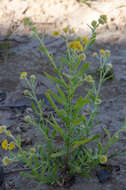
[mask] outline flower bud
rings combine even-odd
[[[93,83],[94,81],[93,77],[91,75],[87,75],[85,79],[85,81],[89,83]]]
[[[2,161],[4,165],[5,166],[6,166],[12,162],[7,156],[5,156]]]
[[[34,81],[36,79],[35,75],[31,75],[30,78]]]
[[[109,64],[106,64],[106,68],[109,70],[113,69],[112,68],[112,64],[111,63],[107,63]]]
[[[30,151],[31,154],[34,155],[36,151],[36,149],[35,148],[31,148]]]
[[[24,90],[24,95],[27,96],[29,95],[29,91],[28,90]]]
[[[30,122],[31,121],[31,117],[28,115],[24,118],[25,122]]]
[[[7,128],[7,127],[3,125],[4,126],[0,126],[0,134],[4,132]]]
[[[91,24],[94,28],[95,27],[97,26],[97,21],[93,20]]]
[[[84,60],[83,61],[86,59],[86,55],[83,53],[79,55],[80,60]]]
[[[100,165],[101,164],[105,164],[106,163],[108,159],[106,155],[101,155],[99,158]]]

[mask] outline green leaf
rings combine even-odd
[[[78,117],[80,118],[74,121],[72,121],[72,127],[76,126],[80,124],[86,120],[85,116],[81,115],[83,116]]]
[[[60,127],[53,116],[52,114],[52,121],[54,122],[49,122],[51,121],[47,120],[50,125],[63,137],[63,140],[65,138],[65,134],[64,130]]]
[[[104,127],[104,131],[110,141],[111,137],[110,132],[105,128]]]
[[[94,135],[96,136],[90,137],[89,138],[79,141],[75,141],[73,144],[73,149],[75,149],[79,147],[81,145],[87,144],[88,143],[101,137],[98,135]]]
[[[75,63],[74,68],[74,70],[77,70],[78,66],[81,64],[81,60],[79,56],[78,59]]]
[[[66,97],[63,91],[64,90],[60,90],[62,89],[57,85],[58,92],[60,96],[61,96],[63,101],[64,101],[65,104],[67,100],[66,101]]]
[[[21,136],[18,136],[17,139],[17,145],[20,146],[21,146]]]
[[[77,101],[73,108],[73,119],[75,119],[79,113],[80,111],[83,107],[85,105],[90,103],[90,100],[86,98],[84,99],[83,100],[82,96],[80,96]]]
[[[70,80],[73,79],[73,75],[67,74],[68,73],[63,73],[63,74],[66,78]]]
[[[67,114],[64,109],[57,109],[56,112],[59,117],[64,121],[66,121],[68,117]]]
[[[63,57],[60,57],[60,62],[64,64],[68,63],[67,62],[67,59]]]
[[[57,102],[63,105],[65,105],[66,101],[65,103],[63,98],[62,100],[62,98],[58,96],[50,90],[48,90],[48,94],[49,92],[54,98]]]
[[[89,68],[90,64],[88,61],[87,63],[83,64],[83,65],[79,70],[77,73],[77,76],[79,76],[83,75],[85,71]]]
[[[65,81],[52,76],[46,73],[45,73],[47,77],[55,83],[65,88],[66,88],[66,84]]]
[[[61,151],[56,153],[51,154],[52,159],[53,158],[60,157],[66,154],[66,152],[65,151]]]
[[[55,111],[57,110],[57,106],[56,105],[52,99],[49,93],[47,92],[46,91],[46,95],[50,103]]]
[[[102,145],[100,141],[98,144],[98,146],[99,154],[102,155],[104,150]]]

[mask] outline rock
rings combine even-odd
[[[111,173],[107,170],[102,168],[96,171],[96,176],[97,176],[100,183],[105,183],[106,182],[110,179],[111,175]]]

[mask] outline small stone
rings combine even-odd
[[[29,114],[27,113],[32,113],[33,112],[32,108],[28,107],[30,108],[26,108],[26,113]]]
[[[21,133],[21,131],[20,127],[17,127],[16,130],[17,133]]]
[[[23,146],[32,145],[32,139],[31,139],[28,137],[24,138],[23,138],[21,143],[22,145]]]
[[[104,169],[100,169],[96,171],[96,175],[100,183],[104,183],[108,181],[110,179],[111,175],[111,174],[108,170]]]

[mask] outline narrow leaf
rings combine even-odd
[[[75,141],[73,144],[73,148],[75,149],[79,147],[81,145],[87,144],[88,143],[101,137],[98,135],[94,135],[96,136],[90,137],[89,138],[79,141]]]
[[[51,154],[52,159],[53,158],[60,157],[66,154],[66,152],[65,151],[61,151],[56,153]]]
[[[52,76],[46,73],[46,76],[55,83],[65,88],[66,86],[65,82],[62,80]]]
[[[62,89],[57,85],[58,92],[59,94],[62,98],[65,104],[67,100],[66,101],[66,97],[63,91],[64,90],[60,90]]]
[[[50,103],[55,111],[57,110],[57,106],[56,105],[52,99],[49,93],[47,92],[46,91],[46,95]]]
[[[89,68],[90,64],[88,61],[87,63],[83,64],[83,65],[79,70],[77,73],[78,76],[80,76]]]
[[[48,92],[52,95],[57,102],[63,105],[65,105],[66,102],[64,102],[64,99],[63,99],[54,93],[50,90]]]
[[[50,125],[64,138],[65,137],[65,133],[63,129],[59,126],[54,117],[52,115],[52,117],[53,122],[48,121],[50,120],[47,120]]]
[[[72,127],[76,126],[80,124],[86,120],[85,116],[80,116],[79,119],[78,119],[74,121],[72,121]]]
[[[73,108],[73,119],[75,119],[79,113],[82,108],[83,108],[83,106],[91,102],[90,101],[90,100],[86,98],[84,99],[83,100],[82,96],[80,96],[77,101]]]

